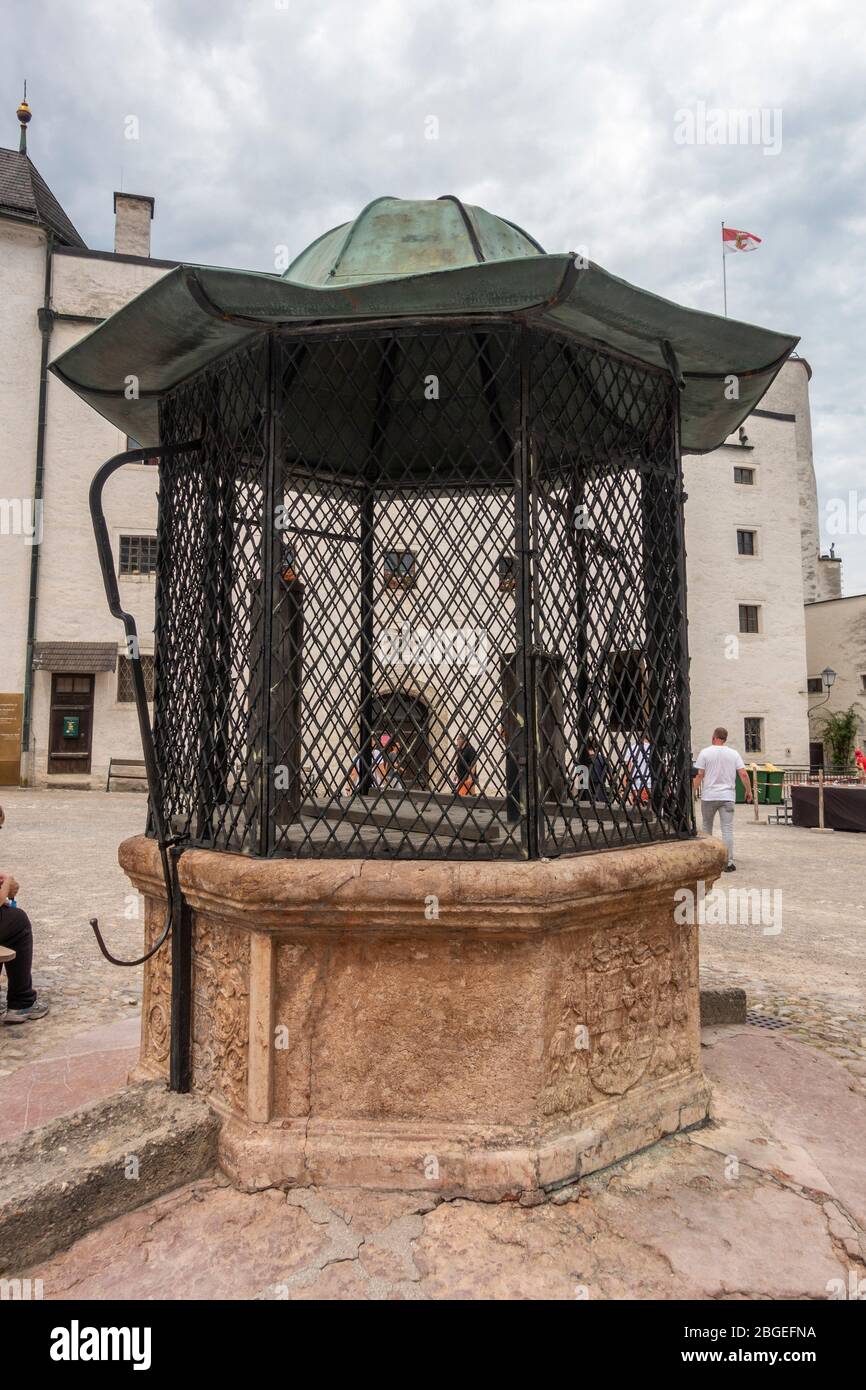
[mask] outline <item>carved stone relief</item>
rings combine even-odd
[[[193,931],[194,968],[193,991],[193,1088],[198,1091],[219,1096],[236,1111],[246,1114],[249,1022],[249,934],[195,915]]]
[[[546,1048],[545,1084],[541,1099],[542,1112],[549,1116],[568,1113],[607,1097],[624,1094],[646,1077],[659,1078],[688,1066],[692,1060],[688,1000],[691,973],[688,936],[669,925],[637,925],[617,931],[601,929],[584,935],[563,959],[558,1015]]]

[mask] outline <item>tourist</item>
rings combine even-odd
[[[33,951],[33,938],[31,924],[27,914],[14,903],[20,886],[10,874],[0,873],[0,945],[15,951],[15,958],[5,962],[7,978],[7,1007],[2,1021],[6,1024],[20,1024],[41,1019],[48,1013],[48,1004],[37,1002],[37,992],[33,989],[31,972]]]
[[[726,746],[728,730],[718,726],[714,731],[711,745],[701,750],[695,762],[697,773],[694,780],[695,791],[701,790],[702,826],[704,833],[712,835],[715,817],[718,812],[722,837],[727,851],[727,861],[724,872],[735,871],[733,851],[733,831],[737,776],[741,778],[745,791],[745,801],[752,802],[752,793],[748,774],[740,754],[734,749]]]
[[[855,762],[861,782],[866,782],[866,756],[861,748],[855,748]]]
[[[625,783],[629,790],[629,800],[632,805],[637,805],[648,801],[652,787],[650,756],[651,745],[648,736],[644,735],[641,739],[633,741],[627,748],[627,762],[628,776]]]
[[[477,773],[477,752],[464,734],[457,734],[455,741],[457,750],[455,778],[457,795],[461,797],[476,795],[477,791],[476,781]]]
[[[371,741],[372,746],[369,758],[369,774],[373,788],[380,789],[387,785],[395,785],[392,775],[392,761],[394,744],[390,733],[384,732]],[[345,788],[346,793],[352,794],[359,785],[363,770],[363,754],[358,754],[354,759]],[[402,782],[398,776],[395,783],[402,789]]]
[[[395,736],[385,733],[380,738],[382,757],[380,768],[381,779],[379,785],[383,788],[402,791],[406,790],[403,775],[403,768],[400,762],[401,750],[400,740]]]
[[[609,767],[606,758],[595,743],[588,743],[586,749],[586,753],[588,773],[588,788],[591,800],[598,803],[608,804],[608,795]]]

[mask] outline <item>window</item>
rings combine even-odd
[[[754,485],[755,481],[755,470],[752,468],[738,466],[734,466],[734,480],[735,484],[748,485]]]
[[[807,679],[807,692],[810,694],[823,694],[823,683],[822,679],[819,675],[818,677],[811,677]]]
[[[624,732],[642,732],[645,725],[645,666],[642,653],[634,648],[611,654],[609,677],[610,726],[613,731]]]
[[[862,692],[866,692],[866,673],[861,673],[860,677],[861,683],[861,688]]]
[[[504,553],[499,556],[497,563],[497,573],[500,590],[513,590],[516,585],[516,557],[512,554]]]
[[[391,550],[384,553],[384,578],[386,587],[393,589],[407,589],[414,586],[416,575],[416,557],[414,552],[406,550]]]
[[[756,553],[756,532],[752,530],[737,529],[737,554],[743,556],[754,556]]]
[[[120,561],[119,572],[121,576],[148,576],[156,573],[157,543],[156,537],[144,535],[120,536]]]
[[[127,703],[134,701],[134,690],[132,666],[131,660],[126,657],[120,657],[118,661],[117,701]],[[152,701],[154,693],[154,656],[150,654],[141,654],[140,659],[147,697],[148,701]]]
[[[88,675],[62,676],[58,675],[54,679],[54,688],[57,693],[66,694],[84,694],[90,691],[92,684],[92,677]]]
[[[763,719],[759,717],[745,717],[744,722],[744,751],[748,754],[761,753],[763,746]]]
[[[283,540],[280,562],[280,571],[283,582],[287,584],[291,583],[298,578],[298,566],[295,546]]]
[[[750,633],[754,634],[760,632],[759,619],[759,605],[749,604],[739,604],[739,629],[740,633]]]

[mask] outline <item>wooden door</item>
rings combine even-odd
[[[52,681],[49,738],[48,774],[87,773],[91,772],[92,728],[94,692],[94,676],[90,674],[53,674]]]
[[[17,693],[0,694],[0,785],[7,786],[19,785],[20,780],[20,769],[23,705],[23,694]]]

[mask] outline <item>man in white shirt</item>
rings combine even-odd
[[[735,750],[726,746],[728,731],[721,726],[714,730],[711,744],[700,752],[695,762],[697,772],[693,782],[695,790],[701,789],[702,828],[705,833],[712,834],[715,817],[719,813],[721,833],[729,857],[724,872],[735,871],[733,859],[733,830],[737,775],[743,783],[746,802],[752,802],[752,794],[748,774],[740,754]]]

